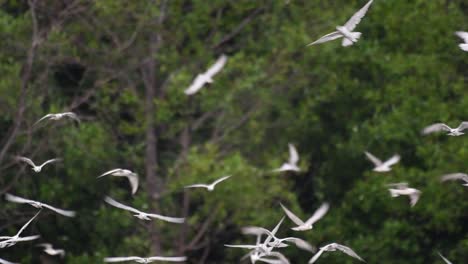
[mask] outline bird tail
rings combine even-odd
[[[468,51],[468,44],[459,44],[459,46],[462,50],[467,51]]]

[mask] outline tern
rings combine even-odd
[[[213,82],[213,78],[225,65],[227,61],[227,56],[225,55],[221,55],[217,60],[206,72],[202,74],[198,74],[197,76],[190,86],[183,92],[187,95],[192,95],[196,93],[207,83],[211,83]]]
[[[20,264],[18,263],[14,263],[0,258],[0,264]]]
[[[327,203],[323,203],[307,221],[305,222],[300,219],[284,206],[280,203],[281,206],[285,212],[288,217],[298,226],[290,229],[297,231],[304,231],[309,230],[313,228],[313,224],[319,220],[326,214],[329,209],[329,204]]]
[[[65,251],[62,249],[54,249],[52,245],[53,244],[46,243],[42,243],[35,246],[42,247],[45,249],[43,251],[49,255],[55,256],[58,255],[63,258],[65,255]]]
[[[468,174],[462,173],[451,173],[453,174],[448,174],[441,176],[441,181],[443,182],[451,180],[461,180],[465,182],[463,185],[468,187]]]
[[[439,256],[448,264],[452,264],[452,262],[451,262],[446,258],[439,252],[438,251]]]
[[[398,155],[396,155],[396,154],[389,159],[387,161],[383,162],[379,159],[370,153],[366,151],[364,152],[367,158],[373,163],[375,167],[374,167],[373,171],[380,172],[386,172],[391,171],[391,166],[394,165],[399,162],[400,158],[402,158]]]
[[[464,51],[468,52],[468,32],[458,31],[454,33],[464,41],[464,43],[459,44],[460,49],[462,49]]]
[[[40,122],[46,119],[53,120],[59,120],[65,117],[71,118],[79,123],[80,123],[80,120],[76,114],[72,112],[66,112],[62,113],[51,113],[46,115],[37,121],[35,122],[33,126],[37,125]]]
[[[288,162],[283,164],[280,168],[273,170],[278,172],[289,171],[294,171],[298,172],[301,170],[300,169],[297,164],[299,160],[299,156],[297,151],[294,145],[292,144],[288,144],[289,150],[289,160]]]
[[[107,196],[106,196],[104,200],[109,204],[115,207],[135,213],[136,213],[134,216],[142,220],[152,220],[151,218],[159,219],[165,221],[173,223],[184,223],[185,219],[183,218],[177,218],[164,216],[157,214],[152,214],[143,212],[129,206],[120,203]]]
[[[445,131],[449,133],[446,135],[453,136],[460,136],[464,134],[462,131],[468,129],[468,122],[465,121],[460,123],[460,125],[456,128],[452,128],[447,125],[443,123],[436,123],[426,127],[423,129],[422,134],[425,135],[436,132],[438,132]]]
[[[408,187],[408,183],[396,183],[392,184],[388,184],[388,186],[395,187],[397,188],[390,188],[388,189],[390,193],[391,197],[399,197],[397,196],[405,195],[409,197],[411,207],[413,207],[418,201],[420,197],[421,193],[421,191],[417,190],[418,189]]]
[[[227,175],[229,176],[225,176],[219,179],[218,179],[209,185],[205,184],[195,184],[186,186],[183,188],[206,188],[209,192],[213,191],[216,185],[221,182],[231,177],[231,175]]]
[[[34,162],[31,159],[24,157],[19,156],[15,159],[25,162],[31,166],[32,166],[32,170],[36,172],[36,173],[40,172],[45,165],[51,163],[57,162],[63,160],[59,158],[57,158],[51,159],[46,161],[40,165],[38,166],[36,166]]]
[[[355,253],[352,249],[346,246],[339,244],[335,243],[331,243],[323,247],[321,247],[319,251],[310,259],[308,263],[310,264],[315,263],[316,260],[326,251],[334,251],[338,250],[341,251],[346,254],[361,261],[365,262],[362,258]]]
[[[110,175],[118,177],[127,177],[131,186],[132,192],[132,194],[135,194],[138,188],[139,183],[138,174],[126,169],[117,168],[106,172],[96,178],[100,178],[105,176]]]
[[[14,245],[18,242],[34,240],[39,238],[41,236],[37,235],[24,237],[20,237],[21,234],[28,226],[39,214],[41,211],[40,209],[27,223],[23,225],[19,231],[13,236],[1,236],[0,239],[4,241],[0,241],[0,248],[9,247]]]
[[[352,32],[360,22],[367,12],[369,8],[373,1],[371,0],[362,8],[357,12],[348,20],[344,26],[337,26],[336,29],[337,30],[322,37],[316,41],[309,44],[307,46],[318,44],[334,40],[343,37],[342,46],[347,47],[352,45],[358,41],[361,36],[362,32]]]
[[[182,262],[186,261],[187,258],[185,256],[181,257],[163,257],[157,256],[145,258],[133,256],[129,256],[131,257],[109,257],[104,259],[104,262],[112,263],[114,262],[118,262],[133,261],[139,263],[150,263],[156,261],[177,262]]]
[[[73,211],[68,211],[56,208],[41,202],[36,201],[27,199],[12,195],[7,193],[6,195],[5,193],[5,199],[12,202],[17,203],[26,203],[32,205],[32,206],[40,209],[45,208],[49,209],[55,212],[64,216],[70,217],[74,217],[77,213]]]

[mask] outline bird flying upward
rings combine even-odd
[[[51,159],[46,161],[40,165],[38,166],[36,166],[34,162],[30,159],[25,157],[19,156],[15,158],[17,159],[17,160],[25,162],[31,166],[32,166],[32,170],[36,172],[37,173],[41,171],[44,166],[50,163],[52,163],[57,162],[63,160],[59,158],[57,158]]]
[[[232,176],[230,175],[229,175],[218,179],[212,183],[208,185],[206,184],[195,184],[186,186],[183,188],[205,188],[209,191],[213,191],[216,185],[221,182],[225,180],[226,180]]]
[[[443,182],[447,181],[451,181],[460,180],[465,182],[463,185],[468,187],[468,174],[462,173],[450,173],[452,174],[448,174],[441,176],[441,181]]]
[[[138,174],[126,169],[117,168],[106,172],[97,177],[98,178],[104,177],[105,176],[110,175],[118,177],[126,177],[129,181],[131,188],[132,194],[135,194],[138,189],[139,181]]]
[[[24,237],[20,237],[21,234],[29,225],[39,214],[41,211],[40,209],[27,223],[23,225],[19,231],[13,236],[1,236],[0,239],[4,241],[0,241],[0,248],[9,247],[14,245],[18,242],[34,240],[39,238],[41,236],[37,235]]]
[[[418,201],[420,197],[421,193],[422,192],[414,188],[410,188],[407,183],[394,183],[392,184],[388,184],[388,186],[393,187],[388,189],[390,193],[391,197],[397,197],[403,195],[408,196],[410,200],[410,204],[412,208]]]
[[[362,33],[358,32],[352,32],[360,22],[367,12],[369,8],[373,1],[374,0],[370,0],[368,3],[357,12],[342,26],[337,26],[335,31],[324,36],[312,43],[308,44],[308,46],[322,43],[334,40],[339,38],[343,38],[342,45],[343,47],[347,47],[352,45],[357,42],[360,37]]]
[[[319,252],[318,252],[309,260],[308,264],[310,264],[315,263],[318,258],[326,251],[330,251],[331,252],[339,250],[340,251],[348,255],[361,261],[365,262],[359,255],[350,248],[346,246],[336,243],[332,243],[320,248]]]
[[[213,78],[216,74],[220,72],[221,70],[225,65],[227,61],[227,56],[225,55],[221,55],[217,60],[206,72],[202,74],[198,74],[197,76],[190,86],[183,92],[187,95],[192,95],[196,93],[207,83],[211,83],[213,82]]]
[[[26,203],[32,205],[32,206],[40,209],[45,208],[46,208],[64,216],[70,217],[74,217],[77,213],[73,211],[68,211],[56,208],[41,202],[36,201],[23,198],[13,195],[7,193],[6,195],[5,193],[5,199],[12,202],[17,203]]]
[[[169,222],[176,223],[182,223],[186,220],[183,218],[179,218],[169,217],[157,214],[152,214],[143,212],[129,206],[122,204],[107,196],[104,198],[105,202],[115,207],[135,213],[136,213],[134,216],[140,219],[145,220],[151,220],[151,218],[153,218]]]
[[[33,126],[37,125],[40,122],[47,119],[52,120],[59,120],[66,117],[71,118],[71,119],[76,121],[80,124],[80,120],[76,114],[72,112],[65,112],[63,113],[50,113],[46,115],[37,121],[35,122]]]
[[[468,129],[468,122],[465,121],[460,123],[460,125],[456,128],[452,128],[447,125],[443,123],[436,123],[426,127],[423,129],[422,134],[425,135],[432,133],[444,131],[449,133],[446,135],[455,136],[460,136],[464,134],[462,131]]]
[[[329,209],[329,204],[327,203],[323,203],[308,220],[304,222],[284,206],[280,204],[286,214],[286,215],[298,226],[290,229],[297,231],[302,231],[309,230],[313,228],[313,224],[322,218],[323,218]]]
[[[293,144],[288,144],[289,152],[289,160],[288,162],[283,164],[280,168],[273,170],[278,172],[289,171],[294,171],[298,172],[301,170],[300,169],[297,164],[299,160],[299,155],[297,151],[297,150]]]
[[[399,161],[401,157],[400,156],[396,154],[389,159],[387,161],[383,162],[379,159],[370,153],[366,151],[364,152],[367,158],[373,163],[375,167],[374,167],[373,171],[380,172],[387,172],[391,170],[391,166],[397,164]]]

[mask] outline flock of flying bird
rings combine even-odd
[[[307,242],[295,237],[277,238],[276,234],[284,219],[284,216],[271,231],[265,228],[252,226],[242,228],[242,234],[256,236],[256,245],[224,245],[227,247],[249,249],[249,253],[244,256],[242,260],[249,258],[252,264],[258,261],[273,264],[290,264],[289,260],[282,254],[274,249],[288,247],[290,242],[301,249],[315,253],[308,263],[315,263],[322,254],[327,251],[340,251],[361,261],[365,261],[358,254],[349,247],[336,243],[331,243],[322,247],[318,250]],[[12,247],[19,242],[24,242],[39,239],[40,235],[25,236],[20,235],[40,213],[44,208],[63,216],[70,217],[76,216],[76,212],[57,208],[47,204],[33,200],[24,198],[7,193],[4,198],[12,203],[28,204],[40,210],[13,236],[0,236],[0,248]],[[374,0],[371,0],[357,12],[342,26],[337,26],[335,31],[322,37],[307,46],[323,43],[337,39],[342,38],[342,46],[347,47],[352,45],[358,41],[363,33],[353,31],[367,12]],[[190,86],[183,92],[187,95],[193,95],[207,84],[213,82],[213,77],[222,70],[227,61],[227,56],[223,55],[204,73],[198,74]],[[296,231],[304,231],[311,230],[314,224],[326,215],[329,209],[329,203],[323,203],[308,220],[303,221],[282,204],[280,206],[286,215],[296,226],[290,229]],[[137,218],[148,221],[156,219],[173,223],[184,223],[185,219],[144,212],[116,201],[107,195],[103,201],[114,207],[131,212]],[[415,206],[422,192],[417,189],[409,187],[408,183],[402,182],[388,184],[391,197],[408,196],[411,206]],[[105,262],[116,262],[133,261],[139,263],[148,263],[156,261],[177,262],[182,262],[187,260],[186,256],[174,257],[155,256],[146,258],[131,256],[129,257],[109,257],[104,259]],[[446,132],[450,136],[463,136],[463,131],[468,129],[468,122],[462,122],[458,127],[452,128],[442,123],[433,124],[423,129],[422,134],[426,135],[437,132]],[[391,167],[400,161],[400,155],[394,155],[386,161],[382,161],[365,150],[364,155],[374,164],[373,171],[383,173],[391,171]],[[131,187],[131,193],[135,194],[138,189],[138,174],[126,169],[117,168],[104,173],[96,178],[107,176],[126,177]],[[295,146],[289,143],[289,160],[273,171],[278,172],[290,171],[295,172],[301,171],[298,165],[299,156]],[[46,120],[59,120],[65,118],[69,118],[79,123],[81,119],[73,112],[47,114],[37,121],[34,125]],[[34,172],[39,173],[45,165],[60,162],[60,158],[49,159],[40,165],[36,165],[30,158],[17,156],[16,160],[24,162],[31,166]],[[231,174],[218,179],[210,184],[196,184],[185,186],[185,188],[206,188],[209,192],[213,191],[216,185],[230,178]],[[462,173],[453,173],[441,176],[441,181],[457,180],[464,181],[463,185],[468,187],[468,174]],[[66,252],[62,249],[55,249],[51,244],[41,243],[36,245],[43,248],[44,252],[50,255],[64,257]],[[456,35],[463,39],[464,43],[458,45],[461,49],[468,52],[468,32],[457,31]],[[0,259],[0,264],[16,264],[5,260]],[[440,257],[448,264],[452,263],[439,253]],[[262,243],[262,236],[266,237]]]

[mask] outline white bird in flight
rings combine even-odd
[[[297,164],[299,160],[299,156],[297,151],[294,145],[292,144],[288,144],[289,152],[289,160],[288,162],[283,164],[280,168],[273,170],[278,172],[289,171],[294,171],[298,172],[301,170],[300,169]]]
[[[24,237],[20,237],[21,234],[29,225],[39,214],[41,211],[40,209],[27,223],[23,225],[19,231],[13,236],[0,236],[0,240],[4,240],[0,242],[0,248],[9,247],[14,245],[18,242],[34,240],[39,238],[41,236],[37,235]]]
[[[26,203],[31,205],[36,208],[43,209],[41,208],[46,208],[64,216],[70,217],[74,217],[76,214],[76,212],[59,209],[43,203],[36,201],[27,199],[12,195],[7,193],[6,195],[5,193],[5,199],[12,202],[17,203]]]
[[[54,256],[58,255],[59,256],[63,258],[65,255],[65,250],[61,249],[54,249],[52,244],[46,243],[42,243],[35,246],[42,247],[45,249],[43,251],[49,255]]]
[[[468,32],[458,31],[454,33],[464,41],[464,43],[459,44],[460,49],[462,49],[464,51],[468,52]]]
[[[140,219],[145,220],[151,220],[151,218],[159,219],[165,221],[175,223],[182,223],[186,220],[183,218],[177,218],[164,216],[157,214],[152,214],[143,212],[129,206],[120,203],[107,196],[106,196],[104,200],[109,204],[115,207],[135,213],[136,213],[134,216]]]
[[[229,175],[221,178],[208,185],[206,184],[195,184],[186,186],[183,188],[205,188],[209,191],[213,191],[216,185],[221,182],[225,180],[226,180],[232,176],[230,175]]]
[[[205,73],[199,74],[197,76],[190,86],[183,92],[187,95],[192,95],[196,93],[207,83],[212,83],[213,81],[212,77],[213,78],[225,65],[227,61],[227,56],[225,55],[221,55],[217,60]]]
[[[461,180],[465,182],[463,185],[468,187],[468,174],[462,173],[451,173],[453,174],[448,174],[441,176],[441,181],[444,182],[446,181]]]
[[[346,246],[340,244],[334,243],[332,243],[320,248],[319,252],[318,252],[310,259],[308,263],[310,264],[315,263],[316,260],[321,256],[323,252],[328,251],[334,251],[338,250],[341,251],[346,254],[361,261],[366,262],[350,248]]]
[[[456,128],[452,128],[447,125],[443,123],[436,123],[426,127],[423,129],[422,134],[426,135],[431,133],[445,131],[449,133],[446,135],[455,136],[460,136],[464,134],[462,131],[468,129],[468,122],[465,121],[460,123],[460,125]]]
[[[51,159],[46,161],[40,165],[38,166],[36,166],[34,162],[30,159],[25,157],[19,156],[15,159],[25,162],[31,166],[32,166],[32,170],[36,172],[36,173],[40,172],[45,165],[51,163],[57,162],[63,160],[59,158],[57,158]]]
[[[139,263],[150,263],[156,261],[177,262],[183,262],[187,260],[186,256],[180,257],[163,257],[157,256],[145,258],[133,256],[129,256],[131,257],[108,257],[104,259],[104,262],[112,263],[114,262],[118,262],[133,261]]]
[[[306,222],[303,221],[295,215],[293,213],[280,203],[281,206],[285,212],[288,217],[298,226],[290,229],[297,231],[304,231],[309,230],[313,228],[313,224],[322,218],[323,218],[329,209],[329,204],[327,203],[323,203],[315,212]]]
[[[71,118],[79,123],[80,123],[80,120],[76,114],[72,112],[66,112],[62,113],[51,113],[46,115],[37,121],[35,122],[33,126],[37,125],[40,122],[46,119],[53,120],[59,120],[65,117]]]
[[[452,264],[452,262],[451,262],[446,258],[439,252],[438,251],[439,256],[448,264]]]
[[[365,15],[373,1],[371,0],[362,8],[357,12],[348,20],[344,26],[337,26],[335,31],[324,36],[314,42],[308,44],[308,46],[322,43],[334,40],[343,37],[342,46],[347,47],[352,45],[357,42],[361,35],[361,32],[352,32],[360,22]]]
[[[7,261],[8,260],[2,259],[0,257],[0,264],[19,264],[19,263]]]
[[[403,195],[405,195],[409,197],[410,201],[410,205],[413,207],[418,201],[420,197],[421,193],[421,191],[417,190],[418,189],[408,187],[408,183],[395,183],[391,184],[388,184],[388,186],[394,187],[396,188],[390,188],[388,189],[390,193],[391,197],[397,197]]]
[[[138,174],[126,169],[117,168],[106,172],[96,178],[100,178],[105,176],[110,175],[118,177],[127,177],[131,186],[132,192],[132,194],[135,194],[138,188],[139,182]]]
[[[400,156],[396,154],[389,159],[387,161],[383,162],[379,159],[370,153],[366,151],[364,152],[367,158],[373,163],[375,167],[374,167],[373,171],[380,172],[387,172],[391,170],[391,166],[394,165],[399,162],[399,161],[401,157]]]

